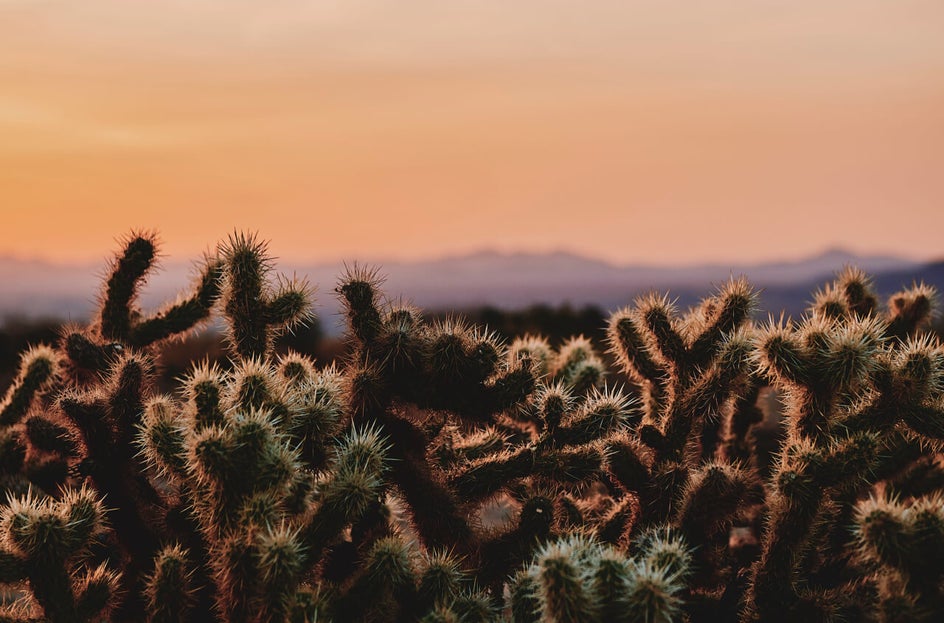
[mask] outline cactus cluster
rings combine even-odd
[[[346,358],[325,367],[297,353],[276,353],[275,336],[308,321],[312,291],[304,281],[274,276],[266,247],[252,235],[234,234],[204,261],[192,292],[150,317],[136,307],[136,295],[158,255],[153,234],[132,234],[110,268],[96,318],[86,327],[66,326],[59,344],[33,346],[0,405],[0,483],[8,498],[0,511],[0,621],[204,621],[237,622],[456,621],[581,622],[936,620],[944,613],[944,349],[926,331],[935,296],[930,287],[912,286],[881,306],[866,275],[848,268],[818,294],[804,318],[753,324],[759,297],[744,279],[733,279],[684,314],[666,296],[646,295],[610,317],[607,350],[580,336],[555,346],[540,336],[520,336],[508,342],[457,317],[432,322],[411,305],[384,295],[377,272],[354,265],[335,287],[348,319]],[[171,394],[159,393],[153,380],[162,345],[197,328],[217,313],[226,325],[229,361],[196,363]],[[761,466],[752,427],[778,417],[757,407],[761,391],[779,396],[784,435],[772,466]]]
[[[871,571],[865,563],[871,556],[854,556],[856,550],[872,554],[884,548],[882,530],[869,530],[869,522],[879,518],[861,504],[872,495],[898,495],[900,503],[914,509],[940,507],[939,487],[937,460],[944,440],[944,352],[938,342],[922,332],[930,320],[934,292],[921,285],[893,296],[885,310],[880,307],[868,277],[856,269],[845,269],[831,285],[818,293],[807,317],[798,323],[771,322],[759,332],[755,356],[759,371],[784,392],[788,430],[767,494],[767,515],[760,556],[754,567],[747,602],[748,613],[763,620],[787,620],[805,615],[823,620],[878,618],[882,620],[934,620],[942,614],[941,609],[907,609],[906,604],[936,603],[944,558],[929,562],[934,578],[920,591],[915,583],[898,591],[888,587],[886,571]],[[862,582],[877,573],[876,582]],[[849,529],[857,524],[855,536]]]

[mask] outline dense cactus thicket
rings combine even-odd
[[[377,272],[354,266],[335,288],[348,316],[348,356],[340,365],[322,366],[296,353],[274,354],[274,337],[311,317],[308,284],[275,276],[265,246],[252,236],[234,235],[201,263],[193,291],[153,316],[144,316],[135,299],[158,255],[153,235],[133,234],[106,276],[98,316],[86,327],[66,326],[58,343],[30,348],[0,406],[0,483],[7,493],[0,515],[0,621],[218,621],[222,622],[409,621],[625,622],[714,621],[938,621],[944,614],[944,349],[926,333],[935,292],[917,285],[880,304],[866,275],[848,268],[820,292],[804,318],[753,324],[759,298],[745,280],[732,280],[685,314],[664,296],[646,295],[610,317],[608,352],[580,336],[554,348],[541,336],[521,336],[508,343],[460,318],[428,322],[416,308],[384,295]],[[159,394],[153,382],[162,345],[197,328],[217,314],[226,322],[230,361],[194,365],[173,394]],[[782,431],[772,455],[760,451],[758,427]]]

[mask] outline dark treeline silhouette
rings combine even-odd
[[[543,304],[539,304],[518,310],[504,310],[491,306],[486,306],[470,310],[463,315],[474,324],[486,326],[506,340],[528,334],[545,336],[553,347],[559,346],[567,339],[576,335],[584,335],[598,345],[602,345],[606,338],[607,314],[599,307],[590,305],[577,308],[568,303],[556,307]],[[447,315],[439,312],[436,317]]]
[[[571,336],[585,335],[602,351],[605,347],[607,313],[597,306],[574,307],[568,303],[557,307],[539,304],[517,310],[503,310],[489,305],[459,313],[474,324],[486,326],[506,340],[526,334],[545,335],[553,346],[558,347]],[[30,318],[17,316],[4,319],[0,326],[0,388],[6,388],[15,374],[20,356],[29,346],[42,343],[53,344],[58,338],[62,322],[52,318]],[[223,337],[219,331],[208,329],[171,345],[162,352],[160,384],[168,386],[188,369],[192,362],[206,360],[226,364]],[[326,335],[319,320],[315,319],[306,326],[279,337],[276,344],[276,352],[296,351],[326,364],[342,358],[347,351],[344,339],[332,338]],[[938,315],[933,324],[934,333],[944,337],[944,317]],[[427,319],[442,319],[458,314],[448,311],[428,312]]]

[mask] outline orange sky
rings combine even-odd
[[[163,0],[159,3],[118,0],[0,0],[0,254],[67,260],[98,260],[131,226],[158,229],[170,255],[189,258],[237,227],[258,230],[280,257],[293,259],[416,258],[480,249],[525,250],[567,249],[621,262],[680,263],[798,257],[831,246],[923,258],[944,257],[944,4],[939,0],[703,0],[342,0]]]

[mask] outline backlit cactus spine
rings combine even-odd
[[[941,611],[944,348],[922,332],[933,306],[933,290],[920,286],[895,294],[884,311],[864,275],[850,269],[819,293],[807,318],[754,329],[749,322],[756,296],[743,280],[733,280],[684,316],[662,297],[646,296],[611,318],[610,347],[633,384],[623,390],[590,341],[578,336],[553,349],[543,337],[525,336],[507,346],[492,333],[456,318],[430,322],[410,305],[385,301],[374,272],[353,268],[338,285],[350,322],[350,355],[338,366],[318,367],[303,355],[273,353],[274,337],[309,314],[308,289],[302,282],[274,281],[263,243],[236,233],[207,265],[193,293],[155,318],[144,318],[133,301],[155,257],[152,235],[132,235],[112,268],[100,312],[89,329],[71,329],[57,348],[38,347],[24,356],[19,375],[0,405],[0,471],[11,498],[0,516],[0,576],[16,589],[0,616],[12,621],[458,621],[577,621],[934,620]],[[232,361],[198,364],[180,382],[180,395],[155,395],[150,383],[163,340],[203,321],[216,301],[228,325]],[[770,482],[762,485],[751,458],[750,426],[760,418],[755,403],[761,384],[771,381],[784,398],[787,436]]]
[[[173,485],[179,540],[158,553],[148,585],[149,610],[172,616],[165,603],[173,603],[178,616],[200,619],[212,616],[227,622],[252,621],[314,620],[331,616],[328,608],[308,580],[328,548],[383,495],[386,441],[374,428],[349,429],[346,402],[340,377],[334,368],[317,371],[311,361],[295,354],[272,360],[271,337],[284,324],[298,319],[292,314],[278,322],[274,315],[267,315],[264,340],[255,345],[263,351],[240,357],[226,374],[214,366],[200,365],[184,380],[185,398],[183,405],[168,397],[156,397],[147,404],[137,442],[150,465]],[[265,306],[274,304],[258,298],[267,290],[268,261],[260,245],[250,244],[226,254],[227,302],[232,303],[237,291],[255,293],[242,301]],[[241,318],[231,318],[231,327],[237,337],[244,328]],[[158,604],[159,595],[177,592],[178,599]],[[212,595],[213,615],[199,603]],[[233,338],[232,347],[238,352],[247,342]],[[288,297],[305,296],[304,292],[294,291]],[[239,281],[247,279],[251,287],[243,288]],[[297,306],[307,311],[307,300]],[[193,577],[185,569],[198,570]]]
[[[252,235],[234,233],[220,249],[221,260],[224,270],[222,301],[227,322],[229,342],[234,353],[242,357],[262,357],[271,350],[274,337],[281,332],[305,323],[310,314],[310,293],[306,282],[279,277],[277,288],[269,283],[268,277],[271,267],[265,244]]]
[[[154,269],[158,255],[158,246],[155,234],[143,232],[130,234],[123,244],[122,252],[113,259],[104,289],[100,296],[100,306],[88,329],[68,326],[64,332],[61,345],[71,380],[82,383],[94,382],[95,376],[106,369],[114,357],[127,347],[142,348],[149,347],[169,338],[187,333],[208,319],[221,290],[223,265],[217,257],[206,257],[198,267],[198,276],[190,293],[167,305],[155,314],[146,318],[137,305],[136,300],[149,272]]]
[[[88,550],[104,532],[104,511],[96,493],[88,488],[66,490],[59,501],[39,498],[31,493],[9,499],[0,519],[0,580],[4,583],[28,582],[29,590],[13,603],[0,608],[0,617],[7,621],[23,622],[41,620],[53,623],[80,623],[103,620],[115,604],[119,575],[104,563],[95,566],[83,564],[88,557]]]
[[[129,616],[140,618],[139,580],[158,542],[160,497],[136,461],[133,440],[151,368],[151,356],[135,349],[152,349],[161,341],[190,330],[207,318],[219,292],[220,262],[207,257],[193,292],[148,318],[136,306],[136,297],[157,255],[155,236],[135,233],[128,237],[110,269],[97,314],[88,329],[66,328],[59,348],[38,347],[29,352],[22,371],[3,405],[3,465],[21,464],[21,474],[34,488],[26,499],[48,511],[53,502],[45,496],[68,499],[59,489],[87,480],[95,489],[83,489],[83,495],[107,494],[112,502],[105,514],[118,539],[106,543],[123,569],[119,575],[106,574],[104,568],[82,588],[77,584],[70,589],[74,595],[96,592],[102,600],[108,587],[115,588],[126,597],[117,601],[108,595],[108,606],[119,619]],[[80,600],[61,607],[71,616],[92,617],[90,605]],[[22,481],[10,480],[7,473],[7,488],[22,492]],[[65,598],[66,586],[58,591]]]
[[[345,371],[355,420],[380,424],[391,441],[391,477],[402,493],[418,533],[428,548],[455,548],[458,553],[472,557],[478,550],[477,538],[461,500],[428,463],[425,455],[446,422],[434,414],[445,412],[464,424],[489,424],[497,414],[522,402],[533,391],[535,380],[530,365],[525,362],[507,363],[502,346],[490,333],[473,331],[461,320],[450,320],[429,326],[413,307],[382,303],[375,272],[354,267],[336,288],[347,308],[353,351]]]
[[[604,386],[605,366],[588,339],[574,337],[555,352],[539,337],[516,341],[507,349],[486,331],[470,328],[458,318],[427,325],[412,308],[382,303],[373,271],[353,270],[337,289],[346,303],[355,347],[347,372],[356,418],[379,422],[391,436],[393,457],[392,479],[404,495],[415,529],[427,548],[449,547],[466,556],[479,582],[499,598],[505,576],[529,559],[535,547],[568,526],[559,523],[554,500],[569,489],[580,499],[588,485],[605,478],[606,438],[627,431],[639,420],[634,398]],[[495,499],[503,500],[514,508],[518,518],[504,528],[484,532],[469,521],[485,503]],[[607,519],[620,526],[609,530],[619,540],[623,526],[632,525],[639,510],[635,500],[627,498]],[[569,508],[580,516],[576,522],[592,521],[571,503]],[[429,453],[439,458],[439,464],[429,464],[426,457]]]
[[[944,566],[940,563],[944,555],[944,500],[937,494],[916,499],[907,504],[897,501],[872,498],[857,505],[855,517],[855,532],[859,558],[867,565],[875,567],[879,599],[878,607],[879,619],[884,622],[915,621],[934,621],[944,610]]]
[[[305,609],[311,589],[303,581],[321,559],[326,547],[340,538],[345,528],[361,517],[382,492],[386,442],[374,430],[349,431],[341,437],[330,461],[314,472],[305,463],[291,435],[280,431],[282,422],[272,416],[273,411],[232,404],[225,409],[224,422],[195,429],[196,418],[186,417],[193,404],[180,408],[167,398],[152,403],[139,440],[146,454],[175,484],[178,494],[193,510],[193,520],[201,538],[191,540],[185,548],[201,555],[193,559],[183,553],[182,544],[173,544],[171,554],[161,552],[155,566],[158,570],[173,564],[172,570],[203,563],[208,569],[209,586],[193,586],[189,591],[211,591],[215,596],[215,614],[222,621],[282,621],[298,608]],[[160,582],[181,582],[186,578],[179,573],[155,575],[151,582],[154,598],[168,588]],[[237,378],[220,383],[227,389],[245,379]]]
[[[31,348],[21,356],[19,372],[0,403],[0,485],[8,493],[25,493],[29,485],[53,491],[65,482],[68,469],[67,459],[77,451],[68,431],[43,415],[43,410],[52,400],[62,373],[61,355],[50,347],[43,345]]]
[[[729,548],[729,531],[736,520],[748,522],[764,495],[754,474],[729,463],[721,433],[735,426],[721,424],[738,416],[736,408],[753,408],[745,399],[757,382],[752,373],[753,340],[750,319],[756,305],[756,295],[744,279],[733,279],[682,317],[666,296],[646,295],[611,317],[608,332],[611,351],[627,375],[641,388],[643,395],[641,421],[631,431],[608,439],[608,474],[625,499],[638,498],[639,518],[625,528],[631,535],[648,526],[673,525],[696,549],[696,573],[690,578],[685,600],[689,615],[720,619],[737,616],[739,562]]]
[[[868,279],[859,271],[847,269],[828,287],[819,293],[808,317],[796,326],[773,322],[759,335],[757,357],[761,368],[785,392],[788,433],[769,496],[769,515],[760,560],[756,563],[745,616],[772,622],[798,616],[827,620],[832,616],[868,617],[871,599],[865,585],[826,571],[842,560],[856,499],[882,480],[901,474],[930,447],[939,447],[944,435],[940,380],[944,355],[936,341],[917,335],[930,318],[932,291],[922,285],[894,296],[887,312],[880,310]],[[819,579],[813,582],[799,582],[810,575]]]
[[[681,593],[685,587],[685,580],[690,571],[690,554],[683,542],[666,535],[653,535],[635,558],[629,558],[624,553],[584,536],[576,535],[545,544],[537,551],[531,564],[517,574],[511,585],[512,620],[516,623],[554,622],[559,623],[607,622],[626,623],[669,623],[683,620]]]

